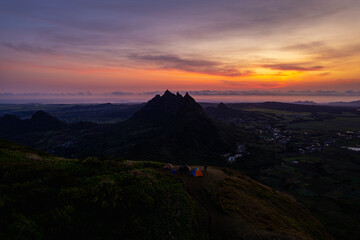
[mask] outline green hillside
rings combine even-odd
[[[88,159],[83,161],[62,159],[33,151],[21,146],[1,142],[0,173],[1,177],[0,194],[0,239],[119,239],[119,235],[126,239],[171,239],[174,235],[178,239],[188,239],[192,234],[192,206],[191,200],[180,181],[158,171],[160,165],[156,163],[104,162]]]
[[[331,239],[320,223],[314,218],[291,197],[260,184],[248,177],[225,168],[210,167],[203,178],[194,178],[182,175],[172,175],[162,167],[162,163],[122,161],[100,161],[95,159],[73,160],[59,158],[18,145],[0,140],[0,239],[196,239]]]

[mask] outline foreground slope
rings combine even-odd
[[[172,175],[162,168],[162,164],[151,162],[130,162],[99,161],[95,159],[77,160],[62,159],[21,146],[0,140],[0,239],[7,239],[141,239],[331,239],[319,222],[314,218],[291,197],[263,185],[243,175],[225,168],[209,167],[203,178],[195,178],[185,175]]]
[[[189,194],[195,201],[199,215],[198,223],[203,236],[207,235],[214,239],[332,239],[318,220],[313,217],[308,211],[298,204],[294,198],[288,195],[261,184],[250,178],[238,172],[227,168],[213,167],[208,167],[204,177],[195,180],[189,176],[183,176],[184,183]]]
[[[58,158],[40,152],[36,152],[25,147],[1,141],[0,146],[0,239],[118,239],[122,238],[127,239],[189,239],[192,235],[192,203],[181,182],[177,179],[157,171],[162,168],[157,163],[101,162],[94,159],[89,159],[81,161]]]

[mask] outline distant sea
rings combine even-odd
[[[246,102],[264,102],[268,101],[285,102],[308,101],[312,101],[317,103],[340,102],[347,102],[356,101],[360,100],[360,96],[273,96],[265,95],[267,96],[257,95],[231,95],[227,96],[193,95],[196,101],[201,102],[223,102],[227,103]],[[112,96],[106,97],[79,97],[75,98],[71,97],[67,98],[62,97],[46,98],[38,98],[34,97],[30,98],[0,98],[0,104],[26,104],[30,103],[47,104],[64,104],[109,103],[136,103],[145,102],[151,99],[154,95],[132,95],[130,96],[122,96],[116,97]]]

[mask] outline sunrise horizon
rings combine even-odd
[[[360,99],[360,49],[359,2],[351,0],[341,1],[304,1],[300,3],[291,1],[226,1],[221,4],[216,1],[182,2],[156,1],[152,3],[124,1],[99,1],[93,0],[84,5],[82,1],[34,1],[30,3],[15,1],[5,1],[1,2],[0,17],[0,99],[29,98],[55,99],[60,94],[64,99],[81,98],[89,92],[92,97],[110,94],[115,99],[125,99],[124,95],[120,96],[112,93],[121,92],[139,96],[143,93],[169,89],[199,93],[194,95],[205,96],[199,92],[219,92],[217,99],[221,100],[221,96],[230,96],[225,92],[234,91],[231,96],[261,96],[271,101],[276,96],[310,96],[309,100],[326,95],[345,101]]]
[[[97,239],[191,240],[237,239],[360,240],[360,0],[84,0],[0,0],[0,239]]]

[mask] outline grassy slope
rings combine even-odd
[[[157,171],[162,166],[156,163],[102,162],[90,159],[83,161],[61,159],[30,150],[24,147],[1,142],[0,163],[0,239],[120,239],[173,239],[189,239],[192,234],[192,203],[181,182],[177,179]]]
[[[280,192],[261,184],[246,176],[227,168],[209,167],[204,177],[195,179],[188,176],[182,176],[188,192],[195,200],[198,207],[200,227],[201,234],[210,236],[214,239],[331,239],[324,228],[319,221],[312,217],[310,213],[296,202],[296,200],[289,195]]]
[[[92,159],[80,161],[59,158],[0,140],[0,239],[120,239],[159,239],[327,239],[331,238],[325,231],[321,224],[315,219],[291,197],[263,185],[232,170],[210,167],[204,178],[193,178],[189,176],[173,176],[163,169],[161,163],[145,162],[128,162],[100,161]]]
[[[257,179],[277,188],[285,190],[308,208],[315,217],[321,221],[332,235],[337,239],[359,239],[360,235],[360,223],[359,219],[360,215],[360,200],[359,187],[360,183],[359,172],[360,154],[357,152],[344,149],[340,149],[335,148],[327,148],[324,152],[310,155],[301,155],[297,157],[284,158],[284,165],[275,166],[263,171],[261,176]],[[300,164],[291,164],[293,160],[297,160]]]

